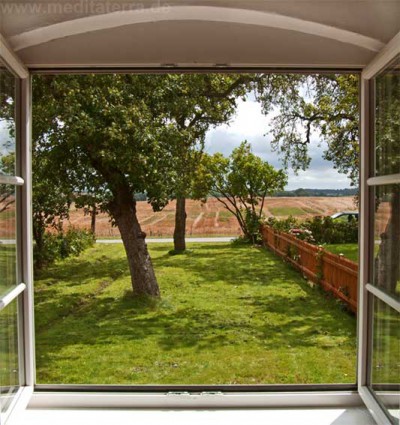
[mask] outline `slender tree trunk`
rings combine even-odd
[[[186,203],[186,199],[184,197],[180,198],[177,198],[176,202],[175,221],[175,226],[173,238],[174,238],[174,251],[182,251],[186,250],[186,244],[185,240],[186,230],[186,220],[187,216],[185,207]]]
[[[384,233],[381,234],[381,242],[379,248],[379,252],[376,258],[375,266],[375,280],[378,286],[393,294],[396,292],[396,288],[400,279],[400,265],[399,261],[400,243],[400,192],[398,191],[393,192],[390,204],[390,216]]]
[[[36,253],[35,257],[35,262],[34,266],[35,270],[40,270],[44,267],[44,262],[43,258],[44,246],[45,223],[41,221],[39,223],[34,220],[33,223],[33,237],[36,245],[35,248]]]
[[[93,235],[95,235],[96,229],[96,224],[97,206],[95,205],[93,205],[91,212],[91,231]]]
[[[142,231],[137,218],[136,209],[136,202],[132,194],[124,188],[123,188],[116,193],[113,201],[110,205],[110,211],[121,234],[129,265],[133,290],[135,295],[141,295],[160,296],[160,292],[149,253],[145,241],[146,234]]]

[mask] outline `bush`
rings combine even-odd
[[[354,220],[346,222],[334,220],[330,216],[324,217],[317,216],[310,219],[303,223],[303,226],[307,229],[311,231],[316,243],[321,244],[327,243],[328,244],[357,243],[358,241],[358,222]]]
[[[95,240],[94,235],[90,232],[85,230],[81,230],[74,228],[69,228],[65,235],[61,233],[60,258],[64,259],[70,256],[79,256],[80,253],[94,244]]]
[[[354,243],[358,243],[358,222],[354,220],[346,222],[342,221],[337,221],[328,216],[324,217],[320,216],[316,216],[303,222],[291,217],[284,220],[277,220],[273,218],[268,219],[267,224],[276,230],[292,234],[299,238],[315,244],[331,244]]]
[[[34,248],[34,259],[35,271],[39,270],[53,263],[59,259],[64,259],[70,256],[78,256],[81,252],[94,245],[95,239],[92,233],[88,231],[71,228],[65,233],[62,231],[55,233],[45,232],[43,239],[43,245],[40,250],[37,245]]]

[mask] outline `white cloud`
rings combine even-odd
[[[229,133],[238,135],[244,138],[248,138],[263,135],[269,131],[269,118],[262,113],[261,105],[255,101],[247,100],[248,101],[239,100],[238,104],[236,117],[233,120],[229,125],[223,125],[218,128]]]
[[[271,115],[265,116],[262,112],[261,105],[252,99],[245,101],[239,101],[236,115],[229,125],[223,125],[211,130],[207,133],[205,149],[210,154],[220,152],[227,156],[243,141],[246,140],[252,145],[253,152],[277,168],[281,168],[282,164],[277,153],[272,151],[270,144],[272,136],[268,134]],[[324,160],[322,156],[324,150],[324,146],[319,146],[317,134],[313,134],[309,148],[309,154],[312,159],[309,169],[305,171],[300,171],[296,176],[291,169],[288,174],[289,180],[287,190],[293,190],[299,188],[339,189],[350,187],[350,180],[344,175],[339,173],[333,168],[332,163]]]

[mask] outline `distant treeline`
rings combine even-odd
[[[292,191],[286,191],[280,192],[274,195],[276,197],[341,197],[354,196],[358,194],[358,188],[344,189],[308,189],[300,188]]]
[[[308,189],[301,188],[291,191],[284,191],[276,193],[273,197],[342,197],[355,196],[359,193],[357,188],[345,189]],[[136,193],[134,198],[138,201],[147,201],[147,196],[143,193]],[[220,196],[223,197],[223,195]]]

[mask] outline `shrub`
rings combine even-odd
[[[60,258],[66,258],[70,256],[79,256],[80,253],[94,244],[95,240],[94,235],[90,232],[86,230],[81,230],[74,228],[69,228],[66,234],[61,234]]]
[[[354,220],[346,222],[333,220],[331,217],[316,216],[303,222],[301,222],[292,217],[290,217],[284,220],[277,220],[273,218],[268,219],[267,224],[276,230],[292,234],[299,238],[311,243],[320,244],[330,244],[353,243],[358,243],[358,222]]]
[[[57,260],[66,258],[70,256],[78,256],[83,251],[93,245],[95,241],[93,234],[89,231],[70,228],[65,234],[62,230],[57,233],[45,232],[43,239],[43,245],[40,250],[37,245],[34,248],[34,260],[35,272],[53,263]]]
[[[276,230],[287,233],[291,230],[295,228],[300,226],[300,225],[299,221],[295,218],[291,216],[289,216],[289,217],[285,219],[279,220],[274,217],[272,217],[268,218],[267,223],[270,226]]]

